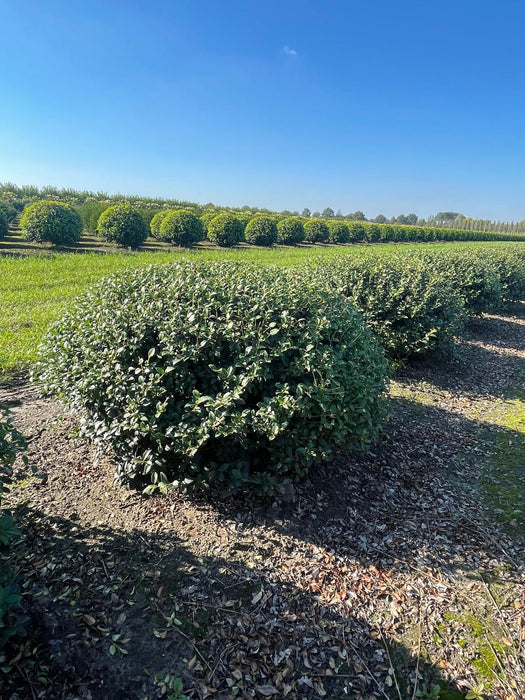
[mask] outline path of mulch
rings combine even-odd
[[[29,437],[29,460],[44,476],[17,487],[18,517],[24,536],[18,556],[31,623],[28,642],[4,655],[0,689],[1,698],[177,698],[175,679],[180,677],[190,698],[408,698],[423,697],[460,698],[475,687],[482,698],[525,698],[525,592],[524,543],[513,523],[496,524],[483,493],[483,472],[489,465],[494,436],[486,431],[494,407],[518,398],[525,366],[525,321],[517,315],[485,317],[471,324],[467,338],[458,343],[455,360],[440,364],[421,363],[404,368],[392,384],[392,414],[380,443],[369,456],[343,456],[314,470],[309,480],[273,500],[237,499],[214,504],[176,494],[146,498],[113,484],[111,463],[106,458],[94,465],[92,447],[77,437],[75,418],[25,383],[0,389],[0,401],[12,403],[18,427]],[[520,435],[496,426],[497,435],[515,441]]]

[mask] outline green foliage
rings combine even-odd
[[[222,247],[232,247],[242,241],[243,237],[243,226],[237,217],[231,214],[219,214],[209,221],[208,226],[208,239],[212,242]]]
[[[525,251],[521,251],[517,250],[490,250],[490,256],[495,270],[499,278],[502,299],[504,303],[525,300]]]
[[[297,217],[287,217],[280,220],[277,225],[277,242],[284,245],[296,245],[304,240],[304,228],[302,220]]]
[[[138,248],[146,239],[148,235],[148,229],[141,215],[133,207],[124,204],[109,207],[99,217],[97,228],[97,233],[109,242],[132,248]]]
[[[150,232],[152,237],[158,240],[162,239],[160,230],[161,224],[166,215],[171,211],[169,210],[162,210],[156,213],[155,213],[150,222]]]
[[[350,242],[350,232],[347,224],[343,222],[337,221],[328,221],[329,237],[329,242],[335,244],[344,244]]]
[[[350,236],[350,242],[359,242],[365,240],[365,229],[363,224],[356,221],[351,221],[348,225]]]
[[[203,226],[201,220],[191,212],[183,210],[169,211],[162,219],[160,226],[160,239],[182,247],[191,247],[203,239],[204,235]]]
[[[4,200],[0,200],[0,218],[5,220],[7,224],[11,223],[17,214],[17,209],[9,202]]]
[[[79,215],[72,206],[59,202],[39,200],[26,208],[21,219],[20,225],[27,240],[40,243],[47,242],[57,245],[67,246],[79,242],[82,232],[82,222]]]
[[[307,276],[292,275],[274,268],[228,263],[185,263],[134,271],[108,279],[79,301],[64,318],[53,327],[41,346],[36,376],[48,392],[57,393],[85,415],[85,433],[103,445],[112,448],[118,462],[117,477],[124,482],[163,484],[170,483],[189,488],[218,488],[232,492],[245,484],[267,492],[288,478],[299,478],[314,460],[326,457],[338,449],[364,448],[377,434],[383,417],[385,361],[359,316],[340,295],[330,294],[309,283]]]
[[[496,311],[501,308],[503,300],[501,283],[495,259],[490,253],[482,254],[459,252],[454,251],[441,254],[427,253],[424,257],[426,264],[450,284],[460,295],[465,308],[468,314],[478,315],[483,313]]]
[[[416,255],[402,255],[380,256],[370,255],[357,258],[346,256],[330,260],[329,265],[322,262],[310,267],[313,278],[344,295],[363,316],[366,323],[376,336],[390,358],[401,359],[433,353],[443,353],[449,348],[453,338],[462,325],[464,313],[460,297],[446,280]]]
[[[327,224],[323,221],[319,219],[306,220],[304,224],[305,241],[309,243],[326,242],[329,238],[329,230]]]
[[[17,578],[8,562],[11,543],[18,537],[19,532],[9,511],[3,508],[0,512],[0,650],[11,637],[21,635],[26,621],[20,614],[21,596]],[[8,491],[13,478],[13,465],[18,452],[26,447],[25,441],[20,433],[14,428],[10,419],[0,407],[0,506],[3,494]]]
[[[278,232],[276,223],[273,218],[266,216],[255,216],[249,220],[244,231],[244,235],[246,242],[255,245],[267,247],[273,246],[277,241]]]
[[[7,220],[4,216],[3,212],[0,209],[0,239],[6,236],[8,232],[8,225]]]
[[[217,212],[205,212],[199,217],[203,225],[203,229],[205,238],[208,238],[208,225],[211,220],[217,215]]]
[[[90,201],[75,207],[81,218],[85,229],[91,232],[96,232],[99,216],[110,206],[109,202]]]

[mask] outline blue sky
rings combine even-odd
[[[522,0],[493,2],[462,0],[348,0],[344,1],[272,0],[139,0],[78,2],[74,0],[0,0],[0,96],[0,181],[169,197],[227,205],[320,210],[328,206],[345,212],[362,209],[369,217],[412,212],[424,217],[439,210],[452,210],[482,218],[517,220],[525,218],[525,50],[523,44],[525,5]]]

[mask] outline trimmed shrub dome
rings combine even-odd
[[[326,457],[339,449],[364,448],[377,434],[384,415],[385,359],[359,316],[342,296],[327,293],[310,284],[304,275],[290,277],[279,269],[224,263],[179,262],[169,266],[131,271],[104,281],[84,297],[51,330],[40,349],[36,376],[48,392],[57,393],[84,414],[84,432],[105,447],[111,447],[118,461],[117,476],[122,481],[140,484],[168,481],[191,488],[217,487],[231,492],[245,484],[267,492],[287,478],[299,478],[315,459]]]
[[[115,243],[119,245],[133,248],[137,248],[145,241],[148,236],[148,228],[145,222],[136,209],[129,205],[122,204],[109,207],[104,211],[100,215],[97,226],[97,233],[109,242]]]
[[[82,220],[74,208],[68,204],[45,200],[40,200],[28,206],[23,213],[20,224],[26,239],[37,243],[49,242],[56,245],[71,245],[79,242],[82,232]]]

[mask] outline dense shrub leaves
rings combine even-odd
[[[391,358],[399,359],[446,351],[462,324],[464,316],[461,298],[453,289],[452,285],[416,255],[370,255],[354,257],[345,255],[332,259],[327,263],[323,261],[306,267],[313,279],[343,294],[363,316],[365,321]]]
[[[20,225],[27,240],[40,243],[47,242],[57,245],[70,245],[79,241],[82,233],[82,221],[76,210],[68,204],[44,200],[40,200],[27,207],[21,219]]]
[[[242,241],[244,232],[243,225],[237,217],[231,214],[219,214],[210,220],[207,225],[207,236],[210,241],[222,247],[232,247]]]
[[[138,211],[130,205],[123,204],[109,207],[102,212],[98,220],[97,229],[97,233],[109,242],[115,243],[119,245],[135,248],[139,247],[146,239],[148,235],[148,227]]]
[[[162,219],[160,226],[160,239],[182,247],[191,247],[204,238],[204,232],[203,225],[200,219],[191,212],[184,210],[169,211]]]
[[[255,216],[248,221],[244,231],[244,237],[247,242],[255,245],[269,247],[273,246],[277,241],[277,224],[273,218],[266,216]]]
[[[19,584],[15,573],[9,565],[8,558],[10,547],[14,539],[20,535],[10,512],[1,508],[0,513],[0,650],[10,638],[22,634],[26,619],[20,614],[21,597]],[[2,504],[2,495],[8,491],[13,477],[13,465],[18,452],[26,447],[25,441],[21,434],[15,429],[9,416],[0,407],[0,508]]]
[[[170,266],[134,271],[105,281],[85,297],[52,329],[40,349],[37,376],[48,392],[55,392],[85,413],[85,432],[103,444],[112,447],[118,459],[117,475],[122,481],[172,480],[196,487],[224,485],[229,490],[247,483],[268,490],[285,478],[302,475],[314,459],[327,456],[337,449],[363,448],[376,436],[383,417],[385,361],[359,316],[338,294],[328,295],[298,276],[291,284],[287,274],[279,270],[229,263],[179,263]]]
[[[309,243],[325,242],[328,241],[329,235],[329,230],[327,225],[323,220],[317,219],[312,219],[304,222],[304,240]]]
[[[296,245],[304,240],[304,228],[302,220],[297,217],[288,217],[279,221],[277,225],[278,233],[277,239],[278,243],[285,245]]]

